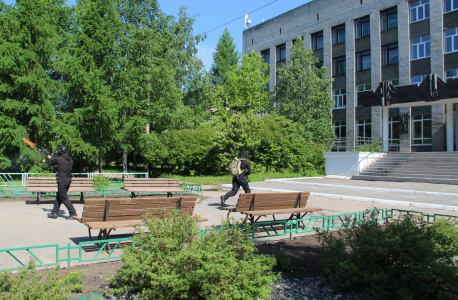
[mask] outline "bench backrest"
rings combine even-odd
[[[177,178],[124,178],[123,181],[124,187],[149,187],[153,188],[158,187],[162,187],[179,188],[179,179]]]
[[[86,199],[83,209],[81,222],[84,223],[90,222],[113,221],[136,220],[142,219],[142,215],[150,211],[153,217],[157,217],[160,216],[160,209],[164,209],[166,213],[168,213],[175,209],[179,209],[183,212],[188,212],[192,214],[198,197],[152,197],[150,198],[136,198],[90,199]]]
[[[240,194],[236,207],[236,212],[245,211],[253,211],[279,209],[297,208],[301,208],[306,207],[310,192],[292,192],[288,193],[258,193]]]
[[[28,177],[27,180],[27,187],[56,187],[57,185],[56,181],[56,177]],[[71,186],[74,187],[88,187],[92,188],[93,186],[93,178],[79,177],[73,177]]]

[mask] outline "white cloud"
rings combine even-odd
[[[204,65],[206,70],[209,71],[213,62],[213,60],[212,53],[215,52],[215,48],[207,45],[206,45],[204,41],[203,43],[199,43],[197,46],[198,51],[197,53],[197,57],[201,59]]]

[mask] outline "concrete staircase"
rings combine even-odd
[[[420,182],[458,185],[458,152],[417,152],[415,153],[389,153],[387,154],[358,175],[352,176],[351,180],[389,181],[406,182]]]

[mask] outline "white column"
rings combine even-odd
[[[389,141],[388,143],[389,135],[389,107],[385,106],[382,109],[382,140],[384,144],[383,150],[384,152],[388,152],[389,146]]]
[[[447,103],[446,106],[446,126],[447,134],[446,132],[447,140],[447,151],[449,152],[453,151],[454,147],[454,135],[453,108],[453,103]]]

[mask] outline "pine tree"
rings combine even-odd
[[[66,30],[70,14],[70,10],[65,5],[65,0],[17,0],[15,6],[9,6],[0,1],[0,168],[5,169],[17,163],[23,172],[29,168],[32,162],[39,157],[36,151],[30,149],[21,141],[22,137],[26,137],[44,147],[50,149],[55,130],[53,126],[56,115],[54,104],[59,101],[60,76],[55,67],[57,48],[62,44],[62,36]]]
[[[327,79],[328,70],[324,67],[320,69],[316,68],[317,58],[313,55],[313,51],[306,49],[299,35],[291,50],[291,59],[287,65],[278,70],[278,83],[275,88],[276,97],[271,100],[276,101],[277,106],[274,110],[294,121],[303,124],[306,130],[305,135],[307,139],[317,143],[325,144],[334,134],[331,123],[332,113],[331,80]],[[274,102],[271,107],[275,107]]]
[[[98,153],[98,164],[99,172],[103,171],[103,155],[106,150],[113,146],[117,125],[117,104],[114,97],[113,86],[113,78],[119,67],[119,55],[117,49],[121,32],[121,19],[118,13],[115,1],[80,0],[75,7],[75,23],[69,35],[66,47],[60,53],[59,67],[65,75],[68,85],[66,102],[65,106],[67,110],[63,117],[66,126],[71,128],[65,131],[70,132],[78,132],[80,139],[92,146],[88,149],[94,154],[96,148]]]
[[[236,51],[236,46],[230,33],[226,27],[222,34],[217,43],[216,50],[213,54],[213,59],[214,61],[211,68],[211,74],[215,77],[216,82],[223,83],[226,81],[226,76],[231,68],[235,68],[239,65],[240,56],[237,50]]]

